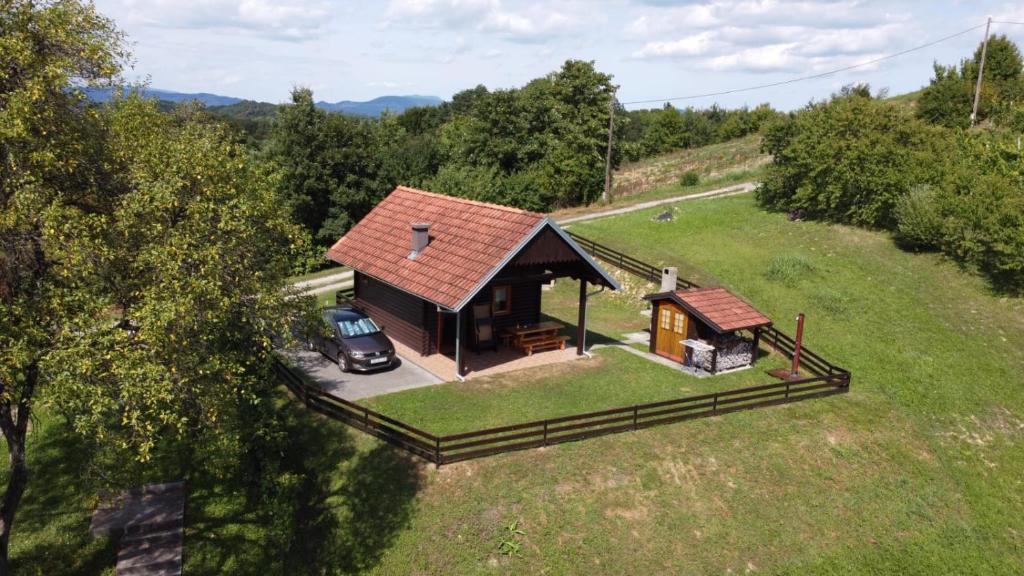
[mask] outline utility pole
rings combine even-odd
[[[605,178],[604,189],[602,195],[602,200],[605,204],[609,202],[611,190],[611,166],[612,152],[615,104],[617,87],[613,87],[609,103],[609,121],[605,173]]]
[[[985,34],[982,47],[981,59],[980,60],[978,74],[972,112],[970,119],[971,126],[974,126],[976,123],[982,85],[983,73],[987,52],[987,46],[989,38],[989,32],[992,19],[990,15],[986,23]]]

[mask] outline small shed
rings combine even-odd
[[[650,351],[696,369],[713,373],[755,364],[761,328],[771,325],[770,319],[739,297],[722,287],[710,287],[662,292],[645,296],[652,304]]]

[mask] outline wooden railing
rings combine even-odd
[[[718,392],[523,423],[443,436],[437,436],[357,404],[331,395],[318,386],[308,382],[280,359],[274,358],[273,369],[280,379],[309,408],[439,465],[508,452],[528,449],[699,418],[845,393],[849,391],[852,373],[833,364],[807,348],[801,347],[801,365],[811,376],[797,380],[776,382]],[[590,254],[641,278],[655,282],[660,281],[662,269],[570,232],[573,238]],[[795,340],[770,325],[762,330],[762,341],[791,360],[795,352]],[[695,283],[681,279],[676,283],[678,289],[699,287]]]
[[[567,416],[443,436],[437,436],[354,403],[333,396],[306,381],[281,360],[275,360],[274,369],[285,384],[309,408],[360,430],[439,465],[514,451],[523,450],[682,421],[844,393],[848,391],[850,375],[846,373],[768,384]]]
[[[566,231],[587,253],[596,258],[613,265],[644,280],[656,283],[660,282],[662,275],[662,268],[644,262],[604,245],[578,235],[570,231]],[[677,289],[685,289],[697,287],[695,283],[682,279],[677,279]]]

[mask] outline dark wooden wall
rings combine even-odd
[[[514,326],[522,323],[526,324],[539,322],[541,306],[541,281],[533,279],[526,279],[510,278],[508,279],[497,279],[486,286],[471,302],[467,307],[464,314],[468,319],[472,314],[472,303],[491,302],[493,286],[508,284],[511,288],[511,309],[508,314],[493,316],[495,332],[498,333],[505,328]]]
[[[380,325],[385,326],[385,333],[391,338],[425,355],[430,353],[430,338],[427,328],[426,311],[429,306],[424,300],[388,285],[356,271],[354,278],[356,304]]]

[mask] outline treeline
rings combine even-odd
[[[810,217],[894,231],[898,242],[913,250],[939,250],[959,262],[986,275],[997,290],[1018,294],[1024,293],[1024,156],[1019,119],[1024,113],[1021,54],[1013,43],[1001,37],[990,40],[978,120],[983,124],[969,130],[972,99],[963,99],[980,60],[980,50],[957,70],[936,65],[936,76],[922,93],[915,109],[872,96],[867,86],[848,87],[825,102],[816,102],[767,126],[763,146],[774,158],[756,194],[766,208],[801,211]]]
[[[616,142],[623,160],[634,161],[667,153],[679,149],[694,148],[738,138],[757,132],[770,121],[776,119],[781,113],[775,110],[768,104],[762,104],[751,110],[747,107],[730,110],[714,105],[706,109],[685,108],[681,110],[666,103],[663,108],[629,111],[624,111],[616,131]]]
[[[611,77],[595,70],[592,63],[568,60],[561,69],[519,88],[491,91],[481,86],[458,93],[443,106],[411,109],[402,114],[370,119],[327,113],[315,107],[312,93],[306,89],[294,90],[291,103],[280,107],[260,152],[280,174],[279,186],[296,218],[322,246],[336,240],[397,184],[417,186],[444,193],[542,211],[589,202],[599,197],[603,186],[609,102],[612,97]]]
[[[748,135],[779,115],[767,105],[728,111],[716,106],[706,110],[678,109],[668,104],[661,109],[626,111],[613,99],[612,77],[596,70],[592,62],[569,60],[558,70],[518,88],[494,90],[481,86],[459,92],[440,106],[410,108],[401,114],[370,118],[345,116],[317,109],[309,89],[294,89],[290,103],[278,106],[245,102],[209,110],[237,128],[244,140],[279,173],[279,189],[297,220],[316,241],[309,262],[318,262],[321,249],[336,240],[398,184],[417,186],[437,192],[544,212],[597,201],[603,191],[610,104],[615,106],[616,126],[612,160],[613,169],[620,163]]]

